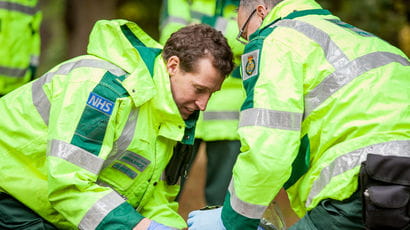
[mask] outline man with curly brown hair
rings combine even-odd
[[[134,23],[124,20],[103,20],[97,22],[90,36],[87,55],[71,59],[57,66],[37,80],[29,83],[0,99],[2,118],[0,122],[0,227],[4,229],[16,229],[19,225],[31,230],[37,225],[48,225],[36,229],[101,229],[166,229],[187,227],[184,220],[177,212],[178,204],[174,201],[180,187],[173,181],[167,179],[178,177],[178,162],[169,160],[179,152],[174,151],[177,142],[187,145],[193,145],[195,125],[199,110],[204,110],[212,93],[219,90],[225,76],[229,74],[233,67],[231,50],[222,34],[208,25],[194,25],[183,28],[173,34],[163,48],[146,34]]]

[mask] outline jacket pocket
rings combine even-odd
[[[396,185],[387,185],[385,186],[371,186],[367,189],[364,192],[365,205],[364,210],[367,225],[371,228],[376,228],[380,227],[387,228],[403,229],[403,226],[407,226],[410,221],[408,210],[409,197],[410,197],[408,189],[404,186]]]
[[[366,161],[362,163],[360,171],[360,182],[363,206],[363,218],[368,229],[407,229],[410,225],[410,158],[406,157],[390,156],[384,156],[372,154],[368,154]]]

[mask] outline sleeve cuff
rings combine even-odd
[[[97,227],[96,229],[99,230],[103,230],[126,229],[131,229],[135,227],[144,217],[133,208],[129,203],[125,202],[124,203],[120,205],[116,208],[111,211],[100,223]]]

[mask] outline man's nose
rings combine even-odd
[[[195,101],[197,102],[195,102],[198,107],[201,111],[204,111],[205,110],[210,97],[210,95],[205,95],[200,97]]]

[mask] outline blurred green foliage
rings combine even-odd
[[[316,0],[321,4],[323,8],[330,10],[333,14],[339,17],[344,21],[348,23],[372,33],[389,42],[397,46],[398,44],[398,33],[405,25],[407,21],[406,16],[406,12],[408,11],[409,4],[404,2],[407,0],[342,0]]]
[[[324,8],[330,10],[334,15],[338,16],[344,21],[374,34],[394,45],[399,47],[399,31],[406,26],[410,26],[409,23],[410,17],[408,0],[317,0]],[[64,15],[65,15],[65,2],[73,0],[40,0],[40,7],[43,11],[42,34],[42,46],[41,61],[38,73],[42,74],[54,66],[67,58],[67,50],[71,48],[67,44],[67,35]],[[157,40],[159,36],[159,18],[162,0],[100,0],[103,1],[116,1],[117,8],[113,10],[117,18],[127,19],[135,22],[151,36]],[[86,46],[87,41],[80,41]],[[410,53],[406,53],[409,57]],[[410,40],[408,37],[406,41]],[[70,17],[70,15],[65,16]]]
[[[49,70],[53,66],[59,63],[65,59],[67,50],[66,41],[66,32],[64,22],[64,12],[65,0],[40,0],[39,3],[43,14],[43,18],[41,26],[41,43],[40,64],[37,71],[37,75],[39,76]]]
[[[123,0],[125,1],[120,1],[118,6],[117,13],[118,17],[121,18],[136,22],[146,32],[156,40],[159,38],[159,31],[158,27],[160,10],[162,2],[161,0]]]

